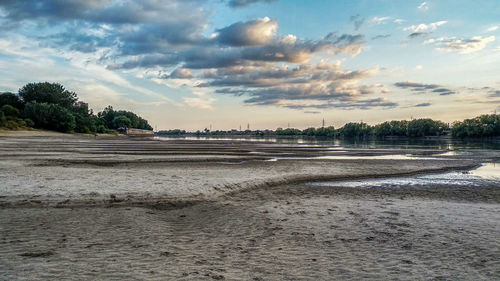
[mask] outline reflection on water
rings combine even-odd
[[[323,160],[321,159],[330,160],[454,160],[452,159],[434,157],[430,157],[416,156],[409,154],[402,155],[400,154],[392,154],[390,155],[374,155],[366,156],[360,155],[362,156],[352,155],[331,155],[311,157],[274,157],[266,161],[274,162],[280,160]],[[443,154],[439,154],[440,156]]]
[[[451,150],[470,149],[491,149],[500,150],[500,141],[469,140],[449,139],[430,139],[424,140],[420,139],[394,140],[381,140],[373,139],[369,140],[347,139],[316,138],[300,137],[223,137],[207,137],[185,136],[157,136],[156,139],[163,140],[197,140],[206,141],[210,140],[233,141],[269,142],[281,144],[297,144],[318,145],[332,147],[359,148],[370,148],[417,149],[421,148],[426,149]]]
[[[462,186],[480,186],[486,184],[500,184],[500,163],[486,163],[476,169],[466,172],[452,172],[440,174],[424,175],[420,176],[377,179],[354,180],[348,181],[324,182],[310,183],[311,186],[336,187],[369,188],[376,187],[389,187],[412,186],[448,185],[453,186],[461,185]]]

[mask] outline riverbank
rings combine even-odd
[[[63,135],[41,136],[0,136],[0,222],[0,250],[1,280],[105,279],[178,280],[290,280],[358,279],[493,280],[499,276],[500,241],[499,186],[496,182],[477,180],[478,185],[428,184],[421,186],[379,186],[356,188],[334,184],[361,178],[366,182],[375,178],[400,177],[468,170],[498,159],[498,151],[480,150],[464,153],[422,148],[351,148],[305,144],[301,145],[237,141],[167,141],[120,138],[81,138]],[[334,186],[310,184],[318,181],[330,181]]]

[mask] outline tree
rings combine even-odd
[[[56,83],[42,82],[40,83],[30,83],[22,87],[19,91],[19,95],[25,103],[31,103],[35,102],[39,103],[56,104],[65,108],[69,109],[74,106],[77,100],[77,95],[73,92],[66,90],[63,85]]]
[[[148,123],[148,121],[140,117],[132,112],[121,110],[115,111],[112,106],[107,106],[103,111],[98,113],[98,117],[102,119],[108,128],[116,129],[125,126],[117,126],[117,123],[114,121],[116,117],[120,116],[124,116],[128,119],[130,123],[127,123],[129,128],[135,128],[148,130],[152,130],[152,127]],[[121,118],[120,120],[126,120]]]
[[[118,115],[120,116],[115,117],[112,122],[114,128],[130,128],[132,123],[130,119],[127,117],[123,115]]]
[[[24,115],[35,123],[35,127],[63,132],[68,132],[73,131],[76,126],[75,118],[69,110],[63,107],[56,104],[38,103],[29,103],[25,105]]]
[[[23,102],[20,100],[19,96],[9,92],[5,92],[0,94],[0,107],[1,107],[5,105],[10,105],[20,110],[22,110],[24,106]]]
[[[340,130],[339,128],[339,133],[344,136],[347,137],[365,137],[371,134],[371,127],[365,123],[346,123]]]

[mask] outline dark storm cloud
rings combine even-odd
[[[277,0],[231,0],[227,2],[230,7],[237,8],[245,7],[253,4],[260,3],[269,3],[279,1]]]

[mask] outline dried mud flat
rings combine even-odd
[[[380,177],[473,168],[486,157],[496,157],[490,153],[478,151],[473,158],[445,157],[436,159],[410,160],[321,160],[310,156],[339,155],[435,154],[437,151],[415,151],[344,149],[336,151],[322,147],[222,142],[164,142],[122,139],[96,139],[57,135],[48,137],[20,136],[0,137],[1,176],[0,241],[0,280],[124,280],[354,280],[364,279],[387,280],[496,280],[500,274],[500,194],[498,185],[486,184],[472,188],[464,186],[438,186],[358,189],[311,186],[304,183],[309,181]],[[266,161],[286,154],[290,160]]]

